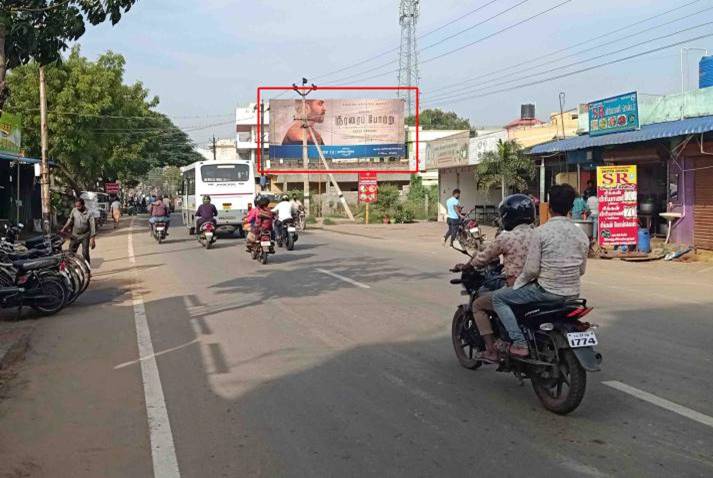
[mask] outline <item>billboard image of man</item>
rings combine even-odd
[[[302,117],[306,117],[309,125],[311,127],[318,144],[325,145],[320,133],[313,128],[315,123],[323,123],[326,115],[326,106],[324,100],[306,100],[305,105],[306,111],[302,111],[302,100],[295,100],[296,117],[301,119],[295,119],[283,138],[282,145],[301,145],[303,142],[303,124]],[[314,145],[312,137],[308,131],[307,140],[307,144]]]

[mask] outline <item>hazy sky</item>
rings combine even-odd
[[[423,103],[455,111],[477,125],[501,125],[518,116],[521,102],[536,102],[538,118],[544,119],[558,108],[558,92],[566,91],[566,106],[633,90],[646,94],[662,94],[681,90],[679,46],[614,65],[520,89],[472,98],[466,98],[547,78],[713,32],[713,0],[450,0],[421,0],[421,14],[417,27]],[[233,137],[234,107],[254,100],[257,85],[292,84],[304,76],[323,86],[341,80],[355,84],[392,85],[397,83],[396,69],[399,41],[398,0],[251,0],[142,0],[114,27],[107,25],[91,28],[81,41],[84,54],[92,58],[110,49],[127,57],[127,81],[140,80],[162,100],[159,109],[189,131],[196,142],[204,144],[213,133],[221,137]],[[696,85],[698,51],[690,52],[690,86]],[[713,48],[713,36],[685,44],[691,47]],[[321,76],[393,49],[383,56],[332,75]],[[506,28],[564,2],[561,6],[501,33]],[[672,9],[676,11],[626,29],[633,23]],[[441,58],[428,60],[474,41],[478,43]],[[702,27],[661,39],[653,39],[705,23]],[[426,34],[463,15],[461,19],[433,33]],[[572,48],[541,59],[536,58],[567,48]],[[384,72],[388,73],[373,79],[363,79]],[[480,11],[465,15],[484,5]]]

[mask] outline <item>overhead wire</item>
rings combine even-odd
[[[680,6],[646,18],[625,26],[588,39],[570,46],[556,50],[552,52],[511,65],[461,81],[439,86],[436,92],[444,92],[451,89],[463,87],[467,83],[492,76],[499,73],[508,72],[508,77],[511,73],[513,68],[519,68],[545,58],[553,56],[559,53],[571,50],[602,38],[609,37],[624,30],[628,30],[636,26],[685,8],[693,4],[700,2],[702,0],[696,0]],[[706,8],[692,13],[624,37],[618,37],[614,40],[597,45],[529,68],[538,68],[545,65],[560,61],[566,58],[580,54],[610,44],[619,42],[623,39],[630,38],[647,32],[653,29],[662,27],[704,12],[711,9],[712,7]],[[485,80],[488,82],[496,80]]]

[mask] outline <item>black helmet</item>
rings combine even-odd
[[[533,201],[530,196],[523,194],[516,194],[506,197],[500,204],[498,209],[503,229],[509,231],[521,224],[533,224],[535,220],[535,206]]]
[[[259,195],[256,200],[255,203],[258,207],[265,207],[269,205],[270,200],[267,196],[263,195]]]

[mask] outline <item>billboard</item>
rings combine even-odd
[[[608,246],[637,244],[639,224],[637,210],[637,169],[635,165],[624,165],[620,166],[603,166],[597,167],[597,190],[599,213],[598,217],[599,245]]]
[[[503,130],[499,130],[491,132],[481,133],[476,137],[470,138],[469,142],[468,165],[474,165],[478,164],[482,161],[483,155],[487,152],[493,152],[497,151],[498,143],[500,141],[507,141],[508,139],[507,131]]]
[[[451,135],[430,141],[426,144],[426,169],[439,169],[462,166],[468,165],[469,141],[470,131],[464,131]]]
[[[0,152],[10,153],[16,155],[20,153],[21,149],[21,121],[19,116],[3,112],[0,118]]]
[[[588,108],[589,130],[590,136],[595,136],[626,131],[634,130],[639,128],[639,122],[638,101],[636,92],[633,92],[589,103]]]
[[[270,159],[301,159],[303,154],[303,124],[305,119],[314,132],[314,137],[307,131],[308,155],[309,159],[319,159],[319,153],[315,144],[319,145],[325,158],[338,159],[388,157],[405,157],[404,99],[321,99],[311,98],[305,101],[305,112],[301,99],[293,100],[269,100],[270,117],[269,132],[270,142],[269,149]]]

